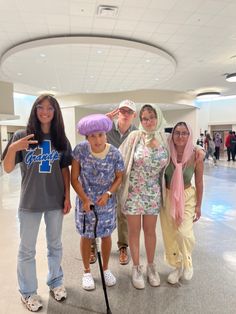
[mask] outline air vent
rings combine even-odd
[[[99,17],[114,18],[118,15],[118,7],[114,6],[103,5],[99,5],[97,9],[97,14]]]

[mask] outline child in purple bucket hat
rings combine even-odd
[[[116,279],[109,269],[108,265],[111,249],[111,235],[116,226],[116,198],[114,194],[121,183],[124,167],[123,159],[118,149],[112,145],[107,143],[106,133],[112,129],[112,121],[106,116],[102,114],[94,114],[85,117],[80,120],[77,125],[77,130],[80,134],[85,136],[86,140],[78,144],[72,152],[73,159],[72,163],[71,180],[72,185],[77,195],[76,200],[75,217],[77,230],[81,236],[80,248],[84,266],[84,272],[82,280],[82,287],[86,290],[91,290],[95,289],[95,283],[92,275],[90,271],[90,266],[89,262],[90,256],[91,241],[94,237],[94,227],[95,219],[93,211],[90,210],[90,206],[93,205],[98,217],[97,234],[102,240],[101,250],[103,262],[103,267],[105,282],[107,286],[112,286],[116,284]]]

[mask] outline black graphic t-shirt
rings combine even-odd
[[[71,163],[71,148],[69,140],[67,144],[67,150],[59,153],[52,145],[50,134],[45,134],[43,142],[38,145],[23,151],[17,152],[16,157],[16,163],[20,163],[21,174],[22,176],[20,201],[19,210],[28,210],[36,212],[51,210],[63,209],[64,205],[64,183],[62,173],[62,168],[69,166]],[[25,131],[20,130],[15,133],[12,141],[15,141],[27,135]]]

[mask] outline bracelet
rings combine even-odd
[[[113,194],[111,194],[113,193],[109,191],[105,192],[108,194],[109,198],[111,198]]]

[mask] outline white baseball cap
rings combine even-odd
[[[134,102],[130,100],[126,99],[127,100],[123,100],[119,105],[119,109],[125,107],[129,108],[130,109],[134,112],[136,112],[136,106]]]

